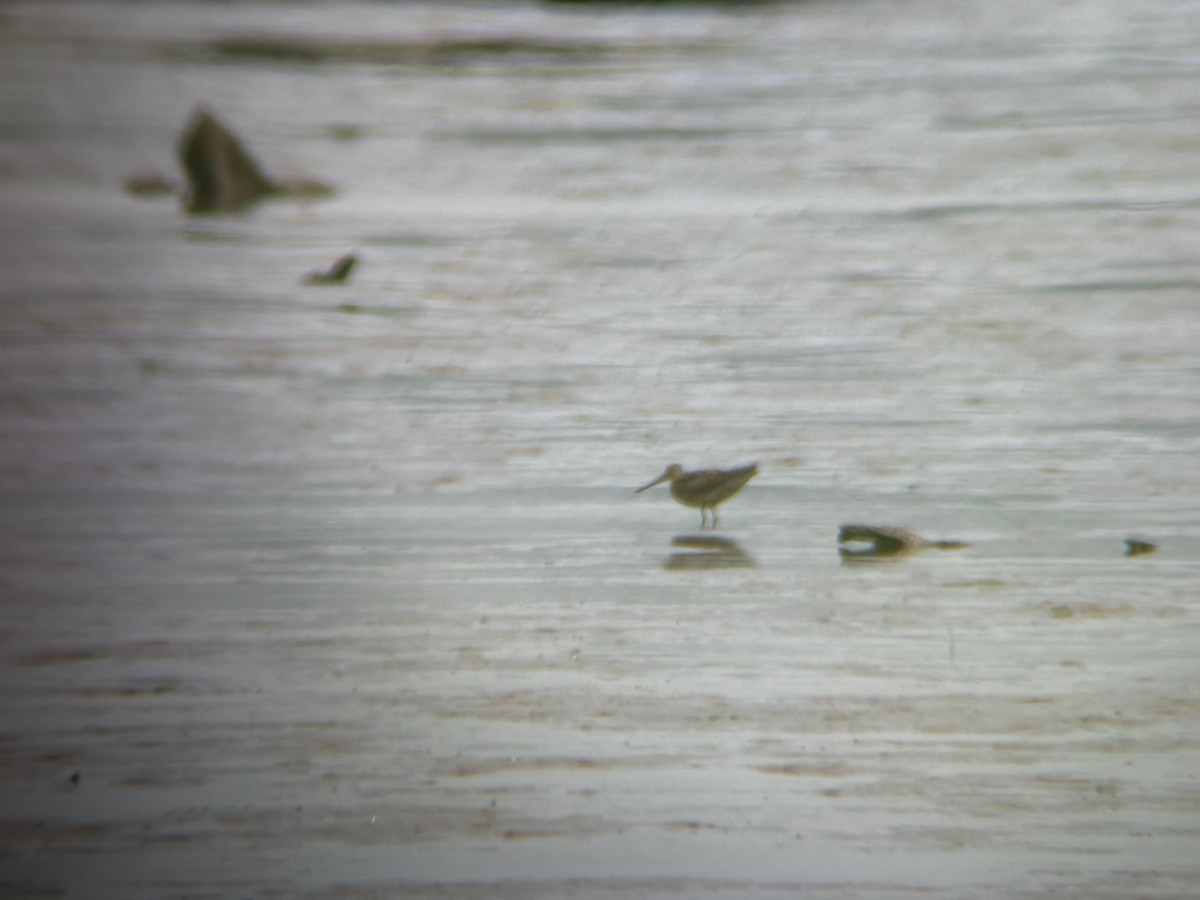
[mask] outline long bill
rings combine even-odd
[[[635,490],[635,493],[640,493],[665,481],[671,477],[671,470],[669,466],[662,474],[650,482]]]

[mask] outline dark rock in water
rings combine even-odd
[[[944,550],[959,549],[970,546],[964,542],[955,540],[928,540],[907,529],[894,526],[878,526],[859,524],[847,524],[840,527],[838,536],[839,554],[844,561],[865,561],[875,559],[913,555],[928,549],[940,549]]]
[[[328,184],[305,178],[289,178],[273,179],[268,177],[234,134],[206,109],[200,107],[193,113],[178,147],[179,157],[187,179],[186,210],[191,213],[233,213],[272,194],[304,198],[324,197],[334,192]]]
[[[305,276],[304,283],[311,285],[327,285],[344,283],[357,262],[357,257],[353,254],[346,254],[334,262],[329,269],[322,272],[312,272]]]
[[[237,211],[279,190],[278,186],[264,174],[259,166],[233,134],[206,109],[200,108],[192,115],[179,146],[179,157],[188,181],[186,208],[190,213],[216,213]]]
[[[455,66],[481,61],[547,61],[561,63],[590,60],[607,53],[611,47],[603,43],[570,38],[563,40],[541,38],[534,36],[469,36],[426,39],[367,40],[347,40],[335,38],[305,38],[286,36],[256,35],[216,39],[208,45],[212,51],[222,56],[293,65],[317,65],[330,62],[360,64]]]
[[[1152,553],[1159,549],[1157,545],[1144,539],[1131,537],[1125,540],[1126,549],[1124,555],[1128,557]]]

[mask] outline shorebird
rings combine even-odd
[[[665,481],[670,481],[672,496],[683,505],[701,509],[702,520],[701,529],[705,527],[708,510],[712,513],[712,529],[717,528],[717,505],[733,496],[744,487],[747,482],[758,473],[758,464],[754,464],[730,470],[701,470],[685,472],[679,464],[671,464],[655,479],[634,492],[639,493]]]

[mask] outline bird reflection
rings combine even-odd
[[[907,529],[894,526],[876,526],[857,524],[840,526],[838,537],[838,551],[843,563],[875,562],[887,559],[894,559],[914,555],[928,549],[940,549],[945,550],[965,548],[969,545],[961,541],[953,540],[930,541]]]
[[[683,548],[682,552],[673,552],[664,563],[664,568],[671,570],[691,570],[746,567],[754,567],[755,561],[732,539],[710,534],[686,534],[676,536],[672,541],[672,547]]]

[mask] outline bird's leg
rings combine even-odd
[[[711,518],[712,522],[711,524],[712,530],[716,531],[718,519],[717,514],[717,508],[714,506],[711,511]]]

